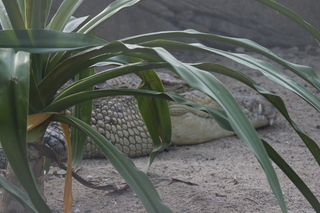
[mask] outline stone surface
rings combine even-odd
[[[204,32],[208,32],[227,36],[231,36],[247,38],[269,47],[277,46],[296,47],[305,47],[309,45],[316,45],[315,39],[289,19],[273,10],[253,0],[196,0],[148,0],[137,4],[131,8],[125,10],[113,17],[98,30],[98,35],[108,40],[113,40],[133,35],[149,32],[164,30],[172,30],[195,29]],[[319,29],[320,25],[319,21],[320,15],[318,12],[320,8],[320,4],[315,0],[299,1],[301,0],[278,0],[278,2],[286,6],[300,14],[304,19]],[[111,0],[92,0],[88,1],[84,1],[76,14],[80,16],[90,14],[95,15],[111,2]],[[56,5],[60,1],[54,1]],[[222,44],[218,44],[220,48]]]

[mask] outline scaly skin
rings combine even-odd
[[[110,141],[120,150],[130,157],[137,157],[147,155],[152,151],[153,145],[151,139],[138,110],[135,98],[127,96],[109,97],[94,100],[91,125],[96,129]],[[235,133],[223,129],[206,113],[187,106],[171,103],[170,106],[170,111],[172,123],[172,143],[178,145],[187,145],[201,143],[232,135]],[[272,105],[258,96],[253,97],[243,96],[236,96],[238,102],[255,128],[266,126],[272,124],[276,117],[277,111]],[[66,149],[62,132],[59,125],[54,124],[49,127],[45,136],[45,142],[61,156],[66,156]],[[212,107],[219,107],[217,103],[203,94],[197,91],[182,93],[187,98],[195,102]],[[100,158],[104,156],[95,144],[88,138],[84,151],[83,158]],[[184,91],[185,86],[180,79],[174,79],[170,76],[162,75],[166,88],[171,86],[171,90],[177,90]],[[119,79],[116,83],[113,82],[115,87],[121,83],[120,87],[127,87],[128,84],[133,85],[134,83]],[[0,146],[0,168],[5,167],[5,157]],[[108,84],[108,87],[113,87],[113,85]],[[103,84],[98,87],[106,87]]]
[[[130,157],[137,157],[147,155],[152,151],[153,145],[146,127],[139,113],[135,99],[132,97],[109,97],[97,100],[94,104],[93,107],[92,121],[91,125],[103,135],[121,151]],[[172,103],[170,106],[170,112],[172,123],[172,143],[176,145],[188,145],[201,143],[232,135],[235,133],[223,129],[217,124],[211,116],[206,113],[187,106]],[[272,105],[257,96],[254,98],[246,96],[236,97],[254,127],[257,128],[272,124],[276,117],[277,111]],[[63,138],[59,126],[52,126],[48,128],[53,137],[48,135],[44,138],[50,146],[54,149],[63,157],[66,153]],[[88,139],[84,151],[83,158],[100,158],[104,156],[91,139]],[[214,107],[219,107],[213,100],[195,90],[194,92],[185,94],[189,98],[201,103]]]

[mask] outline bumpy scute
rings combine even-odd
[[[106,97],[94,101],[91,126],[104,136],[120,150],[124,153],[131,157],[135,157],[147,155],[153,150],[153,144],[146,127],[141,117],[137,107],[137,103],[134,97],[124,96],[118,96],[114,97]],[[171,103],[169,104],[172,123],[172,143],[178,145],[183,145],[201,143],[228,136],[234,133],[223,129],[206,113],[187,106]],[[250,97],[245,95],[243,96],[236,96],[236,99],[255,128],[257,128],[272,124],[276,117],[277,111],[272,105],[259,96]],[[219,108],[218,104],[204,94],[197,91],[190,91],[190,88],[181,80],[168,74],[161,74],[165,87],[172,91],[185,92],[181,94],[190,100],[200,104]],[[45,138],[46,144],[57,152],[62,157],[66,155],[66,149],[61,128],[56,122],[49,126]],[[98,85],[96,89],[103,88],[132,88],[139,84],[139,80],[132,75],[110,80],[102,84]],[[84,149],[83,158],[96,158],[105,157],[92,140],[88,139]],[[0,148],[0,168],[6,164],[4,155]]]

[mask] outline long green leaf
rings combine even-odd
[[[257,157],[266,173],[268,179],[271,187],[280,205],[283,212],[286,212],[286,206],[283,197],[276,174],[268,158],[268,156],[257,134],[249,123],[242,111],[238,105],[233,98],[220,82],[211,75],[188,65],[180,62],[170,55],[168,52],[161,48],[153,48],[161,58],[171,64],[177,73],[189,84],[193,87],[207,94],[215,99],[222,107],[226,112],[231,125],[235,132],[249,147]]]
[[[159,56],[172,65],[175,70],[188,84],[194,88],[207,94],[218,102],[221,107],[225,110],[231,125],[234,131],[244,143],[248,146],[258,159],[267,176],[270,185],[278,201],[283,212],[287,212],[286,207],[278,179],[270,161],[267,153],[259,137],[246,117],[240,107],[224,86],[212,75],[189,65],[182,63],[171,56],[168,52],[161,48],[153,48]]]
[[[311,67],[304,66],[291,63],[279,57],[271,51],[264,47],[250,40],[246,39],[230,37],[215,35],[213,34],[203,33],[193,30],[186,30],[184,31],[167,31],[151,33],[144,34],[130,37],[122,39],[119,41],[132,44],[143,43],[156,40],[157,39],[187,38],[191,38],[209,40],[231,44],[236,46],[240,46],[256,52],[269,58],[292,71],[303,79],[310,83],[312,85],[320,91],[320,79],[315,72]],[[167,49],[171,47],[166,47]],[[180,49],[184,50],[182,47]],[[158,45],[162,46],[161,44]]]
[[[101,150],[119,173],[124,179],[127,183],[135,192],[140,199],[147,211],[148,212],[159,212],[168,213],[172,211],[162,203],[157,192],[154,187],[152,183],[146,174],[137,169],[131,159],[126,156],[116,148],[104,137],[90,126],[82,121],[70,116],[55,115],[52,116],[53,120],[66,123],[72,126],[77,128],[82,131],[94,140]]]
[[[0,1],[0,22],[2,29],[7,30],[13,29],[12,28],[11,23],[7,13],[6,10],[6,9],[2,1]]]
[[[117,0],[113,2],[106,8],[100,13],[87,23],[80,29],[77,31],[80,33],[88,34],[108,19],[119,12],[120,11],[125,8],[128,7],[132,6],[137,3],[141,1],[139,0]]]
[[[32,71],[31,70],[30,81],[30,94],[32,94],[33,95],[29,96],[29,114],[34,114],[41,111],[43,109],[44,105],[44,104],[41,99],[40,93],[38,89],[37,84],[34,78]]]
[[[57,91],[59,89],[68,81],[74,76],[84,70],[99,62],[111,57],[121,54],[121,48],[123,48],[122,44],[118,42],[114,42],[101,46],[92,48],[79,53],[65,60],[57,66],[47,75],[45,77],[39,85],[39,89],[41,92],[45,103],[50,103]]]
[[[25,0],[17,0],[19,7],[19,9],[21,13],[24,23],[25,23],[26,13],[26,6],[25,2],[26,4]]]
[[[77,30],[91,19],[90,16],[83,16],[85,17],[74,18],[76,17],[71,17],[69,21],[68,21],[66,25],[63,29],[63,32],[76,32]]]
[[[78,7],[80,6],[83,1],[84,0],[64,0],[58,9],[56,13],[52,19],[47,28],[48,29],[62,31],[68,22],[69,22],[70,18]]]
[[[44,72],[44,76],[51,72],[57,65],[67,58],[72,54],[71,51],[63,51],[65,52],[60,52],[55,54],[50,58],[48,58],[46,68]],[[67,33],[74,32],[75,32],[82,26],[91,19],[90,16],[80,17],[81,18],[76,18],[72,16],[66,24],[64,28],[63,27],[63,32]],[[57,18],[58,19],[63,18],[56,14]],[[56,27],[59,28],[60,30],[60,27]]]
[[[39,90],[43,94],[43,98],[44,102],[48,104],[52,101],[54,96],[59,88],[75,75],[89,67],[93,66],[97,63],[109,58],[119,55],[121,55],[124,51],[129,52],[133,52],[137,51],[134,48],[141,48],[145,51],[152,53],[150,49],[138,46],[130,45],[133,49],[129,48],[122,43],[117,41],[111,42],[103,46],[96,47],[80,52],[73,56],[65,60],[56,67],[40,82],[39,86]],[[143,54],[147,57],[148,57],[148,54]],[[114,72],[115,75],[119,75]]]
[[[40,54],[30,54],[31,62],[32,60],[31,67],[32,77],[35,81],[36,85],[37,84],[41,81],[42,77],[42,71],[44,59],[44,55]]]
[[[222,74],[233,78],[236,80],[240,81],[255,90],[262,95],[274,105],[289,123],[292,127],[297,133],[306,145],[310,151],[313,155],[320,167],[320,149],[316,142],[314,141],[300,129],[298,125],[292,120],[282,100],[280,97],[263,89],[255,82],[249,77],[239,71],[233,70],[218,64],[208,63],[200,63],[193,65],[199,68],[205,70]]]
[[[78,49],[91,47],[106,44],[103,40],[93,36],[76,33],[64,33],[59,31],[47,30],[4,30],[0,32],[0,48],[12,48],[18,51],[24,51],[32,53],[53,53],[61,51],[77,50]]]
[[[296,173],[285,161],[267,142],[263,141],[266,149],[269,155],[273,162],[277,164],[277,165],[287,176],[292,182],[300,191],[312,206],[318,213],[320,210],[320,203],[312,192],[299,176]]]
[[[127,96],[129,95],[137,97],[142,96],[154,98],[160,98],[166,100],[174,101],[180,104],[187,105],[202,111],[207,112],[218,122],[221,127],[232,132],[232,128],[228,122],[226,115],[222,109],[218,109],[201,105],[193,102],[187,99],[180,95],[172,93],[164,93],[156,91],[145,90],[137,89],[104,89],[106,90],[101,90],[87,91],[76,93],[62,98],[54,102],[45,108],[44,107],[43,112],[53,112],[57,111],[58,112],[75,105],[84,101],[110,96]]]
[[[231,53],[226,51],[208,47],[204,45],[198,43],[192,44],[188,44],[180,42],[162,40],[153,41],[144,43],[142,45],[150,47],[163,47],[167,49],[179,49],[197,51],[202,51],[212,53],[223,56],[238,62],[244,65],[260,71],[270,79],[278,83],[279,81],[284,86],[288,88],[298,88],[302,91],[306,91],[306,89],[299,87],[296,82],[279,71],[271,64],[244,54]],[[281,60],[281,64],[288,68],[289,66],[303,79],[307,81],[312,84],[314,84],[316,88],[320,88],[320,79],[311,67],[304,66],[291,63],[282,59]],[[259,53],[265,55],[272,53],[274,55],[270,50],[265,50],[261,49]],[[279,63],[279,60],[274,60]]]
[[[17,187],[5,179],[4,177],[0,176],[0,186],[1,186],[7,191],[11,193],[14,197],[16,199],[30,212],[38,213],[36,212],[38,212],[35,208],[27,194]]]
[[[0,52],[0,92],[1,96],[0,109],[1,113],[0,114],[0,140],[2,147],[11,166],[18,179],[27,192],[35,206],[36,209],[40,212],[50,212],[49,208],[46,204],[38,188],[37,183],[32,173],[28,162],[27,147],[26,141],[27,139],[27,118],[28,114],[29,86],[30,67],[29,62],[29,54],[24,52],[15,53],[13,49],[2,49]]]
[[[25,8],[24,6],[25,11],[21,11],[22,14],[25,14],[25,24],[27,29],[44,29],[47,21],[47,18],[49,14],[52,0],[26,0],[24,4]]]
[[[71,133],[72,155],[72,163],[73,167],[75,167],[80,164],[82,160],[82,156],[83,150],[85,143],[87,140],[87,135],[77,129],[73,128],[72,129]],[[92,110],[92,100],[87,100],[89,101],[82,102],[78,104],[74,107],[73,115],[88,124],[90,124],[91,120]],[[78,74],[75,79],[77,81],[89,76],[90,76],[94,73],[94,69],[92,68],[87,70],[86,70]],[[92,87],[87,90],[91,90],[94,88]]]
[[[317,144],[302,131],[291,119],[285,107],[281,98],[269,93],[267,93],[260,88],[259,87],[255,87],[256,90],[262,94],[270,101],[276,106],[289,122],[291,125],[296,131],[307,146],[317,161],[319,164],[320,162],[320,150]],[[319,110],[319,99],[311,93],[306,90],[294,81],[289,80],[291,79],[286,79],[286,77],[280,76],[280,80],[281,79],[286,83],[286,87],[289,84],[293,91],[294,91],[301,95],[304,98],[310,102],[312,106]],[[258,66],[253,68],[264,69],[272,75],[276,75],[274,76],[282,75],[278,71],[274,72],[273,67],[270,68],[267,63],[267,66],[259,61],[260,62],[256,64]],[[250,67],[252,67],[251,63],[255,64],[255,60],[252,61],[248,60],[244,60],[243,63],[247,65],[248,62]],[[186,43],[185,46],[189,46]],[[277,78],[273,78],[276,80],[277,82]],[[240,62],[242,60],[242,56],[241,58]],[[195,46],[199,46],[198,44]],[[173,46],[175,45],[171,45],[171,47]],[[299,66],[295,67],[299,68]],[[282,83],[281,81],[280,84]]]
[[[5,10],[9,18],[11,25],[13,29],[23,29],[27,28],[25,26],[24,20],[20,11],[19,6],[17,2],[18,1],[6,0],[2,0],[2,2],[5,8]]]
[[[122,95],[143,96],[147,96],[155,98],[160,98],[168,100],[172,100],[169,96],[165,95],[164,95],[160,92],[150,91],[146,90],[132,89],[107,89],[105,90],[98,90],[81,92],[73,94],[70,95],[62,98],[50,104],[45,108],[44,108],[42,112],[59,112],[66,108],[68,108],[84,101],[95,99],[108,96],[113,96],[117,95],[118,96]],[[159,97],[154,97],[156,96],[161,96]]]
[[[141,96],[136,97],[140,113],[147,127],[153,142],[153,150],[150,156],[148,164],[145,169],[146,172],[150,166],[158,153],[166,148],[170,145],[171,141],[171,122],[169,109],[167,101],[159,99],[154,99],[149,97]],[[160,79],[154,70],[147,70],[136,73],[142,80],[140,88],[149,90],[156,91],[164,92],[164,88]]]
[[[105,81],[119,76],[136,72],[150,69],[163,68],[171,68],[171,66],[167,63],[157,62],[153,63],[137,62],[138,63],[133,63],[110,69],[103,71],[101,71],[87,78],[83,79],[80,81],[74,83],[62,90],[55,96],[55,100],[53,101],[56,101],[66,96],[79,92],[84,91],[84,90],[97,84],[105,82]]]
[[[200,63],[195,65],[197,67],[209,71],[215,72],[226,75],[244,83],[258,92],[271,102],[279,111],[294,129],[306,145],[310,151],[313,155],[319,166],[320,164],[320,149],[316,142],[314,141],[300,129],[290,117],[284,104],[281,98],[274,94],[270,93],[262,88],[257,84],[249,77],[238,71],[230,69],[218,64],[208,63]],[[277,154],[275,150],[270,146],[264,142],[269,156],[279,167],[290,179],[297,187],[309,202],[315,209],[319,209],[319,202],[305,184],[300,178],[286,162]]]
[[[275,1],[267,0],[255,0],[257,1],[276,10],[276,11],[281,13],[289,18],[298,24],[306,30],[320,43],[320,34],[319,30],[318,30],[310,24],[301,18],[298,14],[291,10],[280,4]]]
[[[155,91],[136,89],[100,89],[100,90],[77,92],[73,93],[70,95],[62,97],[56,100],[47,107],[43,109],[43,112],[59,112],[65,109],[73,106],[79,103],[90,100],[110,96],[119,96],[123,95],[126,96],[130,95],[136,97],[144,96],[145,97],[158,98],[177,102],[177,103],[190,106],[202,111],[207,112],[218,122],[221,127],[229,131],[233,131],[231,126],[227,121],[226,115],[222,109],[217,109],[210,107],[204,106],[193,102],[180,95],[173,93],[166,93]],[[94,85],[95,83],[89,84]],[[146,69],[142,69],[141,71]]]
[[[63,32],[68,33],[72,32],[76,32],[79,29],[92,18],[89,16],[82,17],[78,18],[71,16],[69,20],[63,29]],[[47,61],[47,64],[46,69],[44,75],[46,75],[52,71],[56,66],[64,60],[68,58],[69,56],[73,54],[73,52],[69,51],[63,51],[65,52],[61,52],[57,53]]]
[[[259,70],[261,72],[269,79],[274,82],[284,87],[289,89],[300,96],[300,97],[304,99],[312,106],[317,110],[320,111],[320,100],[315,95],[310,92],[304,87],[291,78],[282,73],[274,66],[267,62],[257,59],[245,54],[229,53],[225,51],[215,49],[206,47],[200,44],[196,44],[195,46],[205,49],[209,50],[211,52],[224,56],[242,64],[253,69]]]

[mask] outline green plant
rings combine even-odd
[[[271,80],[291,90],[299,95],[319,111],[320,101],[316,96],[266,62],[243,54],[231,53],[200,44],[191,44],[165,39],[180,38],[194,38],[219,41],[247,48],[260,53],[292,71],[316,88],[320,89],[320,80],[311,67],[297,65],[283,60],[267,49],[249,40],[202,33],[192,30],[150,33],[108,42],[90,35],[96,27],[124,8],[136,4],[140,0],[116,0],[98,15],[92,19],[87,17],[75,18],[71,15],[83,1],[77,0],[65,0],[51,21],[46,26],[51,0],[22,1],[2,0],[0,4],[0,21],[3,29],[0,33],[0,92],[1,96],[0,111],[5,113],[0,114],[0,141],[13,170],[26,192],[22,191],[3,178],[0,178],[0,185],[11,193],[31,212],[51,212],[43,199],[28,162],[27,142],[36,142],[41,143],[44,132],[49,122],[60,121],[82,131],[72,133],[72,144],[73,162],[78,163],[81,159],[81,153],[86,136],[93,139],[126,181],[138,195],[148,212],[171,212],[168,208],[163,204],[148,177],[142,172],[137,170],[131,160],[115,149],[111,143],[104,138],[81,119],[88,121],[91,102],[83,102],[96,98],[113,95],[132,95],[137,97],[141,113],[144,118],[154,142],[154,151],[151,155],[150,164],[157,153],[169,145],[171,134],[170,118],[166,99],[207,111],[226,129],[233,129],[243,142],[247,144],[259,161],[266,174],[270,184],[283,212],[287,211],[277,177],[269,158],[278,165],[299,189],[315,209],[320,209],[320,203],[299,177],[267,143],[261,140],[232,96],[220,81],[210,73],[222,73],[248,85],[274,104],[307,145],[319,164],[320,160],[320,151],[315,142],[304,133],[299,128],[291,119],[280,97],[273,94],[260,87],[247,75],[215,63],[201,63],[191,64],[183,63],[171,55],[169,51],[174,49],[204,52],[221,55],[258,70]],[[177,74],[192,87],[205,93],[217,101],[224,110],[219,110],[201,106],[174,94],[164,93],[162,84],[153,69],[166,68]],[[136,73],[145,83],[143,87],[138,89],[122,89],[93,91],[88,89],[102,81],[129,73]],[[114,65],[114,67],[93,75],[91,68],[102,65]],[[75,116],[60,115],[60,112],[76,104]],[[80,79],[62,90],[62,86],[75,76]],[[287,9],[279,10],[280,6],[273,2],[278,11],[286,13]],[[71,202],[66,202],[66,211],[70,211]],[[260,1],[268,3],[273,1]],[[27,132],[27,126],[31,126]]]

